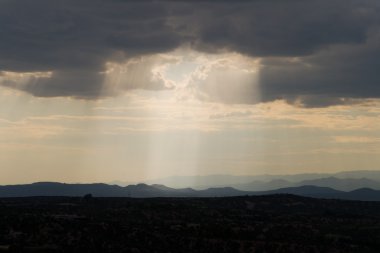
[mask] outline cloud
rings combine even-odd
[[[258,82],[244,83],[241,92],[235,90],[231,92],[226,82],[231,80],[223,77],[223,72],[235,75],[229,71],[209,72],[210,78],[218,76],[223,82],[215,81],[215,87],[200,87],[212,100],[230,103],[253,103],[283,99],[291,103],[308,107],[321,107],[338,104],[350,103],[355,99],[380,98],[380,78],[375,67],[379,65],[380,41],[379,1],[373,0],[322,1],[318,0],[218,1],[177,1],[81,0],[34,0],[2,0],[0,4],[0,71],[16,73],[50,72],[50,76],[36,77],[20,85],[11,81],[1,81],[1,85],[23,90],[36,96],[67,96],[91,99],[111,95],[131,89],[145,89],[158,90],[168,88],[168,83],[158,76],[136,80],[129,78],[138,66],[131,65],[124,78],[125,83],[114,90],[109,90],[106,73],[109,62],[123,65],[131,60],[170,51],[183,46],[206,53],[235,52],[251,57],[262,59]],[[257,84],[261,93],[259,98],[251,89],[256,90]],[[150,74],[148,69],[140,72]],[[147,63],[147,67],[156,65]]]
[[[166,90],[171,89],[175,86],[172,81],[166,78],[163,74],[168,65],[172,65],[177,63],[180,59],[163,55],[156,55],[154,56],[143,56],[138,58],[134,58],[122,64],[116,63],[109,63],[105,74],[106,78],[103,88],[103,93],[110,95],[116,95],[124,91],[134,89],[157,90]]]
[[[380,143],[380,138],[376,137],[362,136],[335,136],[334,139],[337,143],[356,143],[360,144],[360,143],[364,144],[379,143]]]
[[[347,1],[343,2],[335,0],[329,1],[270,1],[248,1],[231,4],[227,3],[221,4],[206,3],[203,8],[194,12],[193,16],[190,16],[189,24],[195,23],[195,27],[190,26],[197,34],[197,44],[202,49],[213,51],[223,48],[236,51],[254,56],[301,56],[308,55],[334,44],[356,44],[365,42],[368,28],[374,21],[376,13],[371,11],[376,4],[372,1]]]
[[[148,1],[93,1],[57,1],[40,0],[34,1],[19,0],[21,1],[0,1],[0,35],[2,39],[0,43],[0,70],[14,72],[53,72],[51,77],[34,79],[27,85],[16,87],[26,91],[36,96],[70,96],[88,98],[100,97],[105,76],[101,73],[106,70],[106,63],[112,61],[124,61],[136,56],[167,51],[178,46],[180,38],[166,23],[168,16],[168,10],[161,4]]]
[[[379,98],[380,94],[379,77],[377,73],[377,67],[380,63],[379,57],[375,56],[380,54],[379,39],[372,37],[366,43],[359,46],[336,46],[331,50],[323,51],[296,61],[280,59],[276,59],[264,61],[262,70],[260,74],[260,80],[263,96],[263,100],[270,101],[274,99],[282,98],[291,103],[298,103],[308,107],[322,107],[337,104],[350,104],[358,102],[359,99]]]
[[[189,77],[186,88],[191,95],[199,100],[229,104],[241,103],[245,104],[256,103],[260,102],[258,83],[258,71],[259,65],[257,61],[253,59],[234,54],[224,54],[213,60],[212,58],[200,60],[197,68],[193,71]]]

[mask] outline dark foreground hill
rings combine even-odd
[[[380,252],[380,202],[369,202],[317,199],[285,195],[217,198],[101,198],[55,197],[13,198],[0,199],[0,252],[98,252],[204,252],[210,253],[217,252],[293,252],[376,253]]]
[[[191,188],[176,189],[167,187],[163,185],[152,185],[140,184],[123,187],[115,185],[99,184],[69,184],[45,182],[22,185],[18,185],[0,186],[0,197],[20,197],[43,196],[82,196],[89,193],[97,197],[132,197],[141,198],[164,197],[221,197],[234,196],[257,195],[282,194],[292,194],[302,196],[320,198],[355,200],[372,201],[380,201],[380,191],[367,188],[363,188],[347,192],[336,190],[331,188],[308,185],[293,187],[281,188],[276,190],[264,191],[243,191],[230,187],[211,188],[204,190],[195,190]]]

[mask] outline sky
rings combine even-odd
[[[377,170],[380,163],[380,2],[376,0],[216,0],[210,1],[108,0],[0,0],[0,185],[43,181],[76,182],[105,182],[118,181],[135,182],[177,175],[199,175],[222,174],[240,175],[333,172],[348,170]]]

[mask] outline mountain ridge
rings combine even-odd
[[[272,190],[285,187],[292,187],[310,184],[320,186],[327,186],[339,190],[348,191],[360,188],[367,187],[380,190],[380,171],[362,171],[344,171],[333,173],[305,173],[285,175],[278,174],[247,175],[241,175],[243,176],[222,174],[201,176],[176,176],[155,180],[147,180],[143,183],[150,184],[160,184],[174,188],[185,188],[190,187],[199,190],[216,187],[224,187],[229,186],[240,190],[251,191],[257,191]],[[126,183],[114,182],[121,186],[129,185]]]
[[[306,197],[336,199],[375,201],[380,201],[380,190],[376,190],[369,188],[361,188],[351,191],[341,191],[326,187],[322,187],[311,185],[305,185],[293,187],[289,187],[266,191],[243,191],[230,187],[222,187],[210,188],[202,190],[196,190],[189,188],[176,189],[162,185],[152,185],[144,184],[130,185],[123,187],[115,185],[110,185],[102,183],[86,184],[71,184],[55,182],[35,182],[37,183],[18,185],[10,185],[0,186],[0,197],[4,198],[15,197],[50,196],[83,196],[87,194],[91,194],[97,197],[123,197],[144,198],[167,197],[226,197],[252,195],[292,194]]]

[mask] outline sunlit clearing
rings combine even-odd
[[[208,55],[189,50],[180,49],[170,53],[147,56],[129,60],[123,64],[117,63],[108,63],[107,77],[104,91],[110,94],[132,89],[139,89],[142,96],[148,97],[144,102],[149,108],[142,117],[150,117],[149,125],[143,126],[148,129],[149,145],[146,156],[147,164],[145,170],[146,178],[156,178],[171,174],[194,175],[200,173],[199,156],[202,133],[215,131],[215,126],[209,123],[215,119],[209,115],[216,103],[228,104],[232,103],[249,104],[259,101],[258,78],[260,63],[259,59],[253,59],[234,53],[215,55]],[[148,90],[161,90],[152,92]]]

